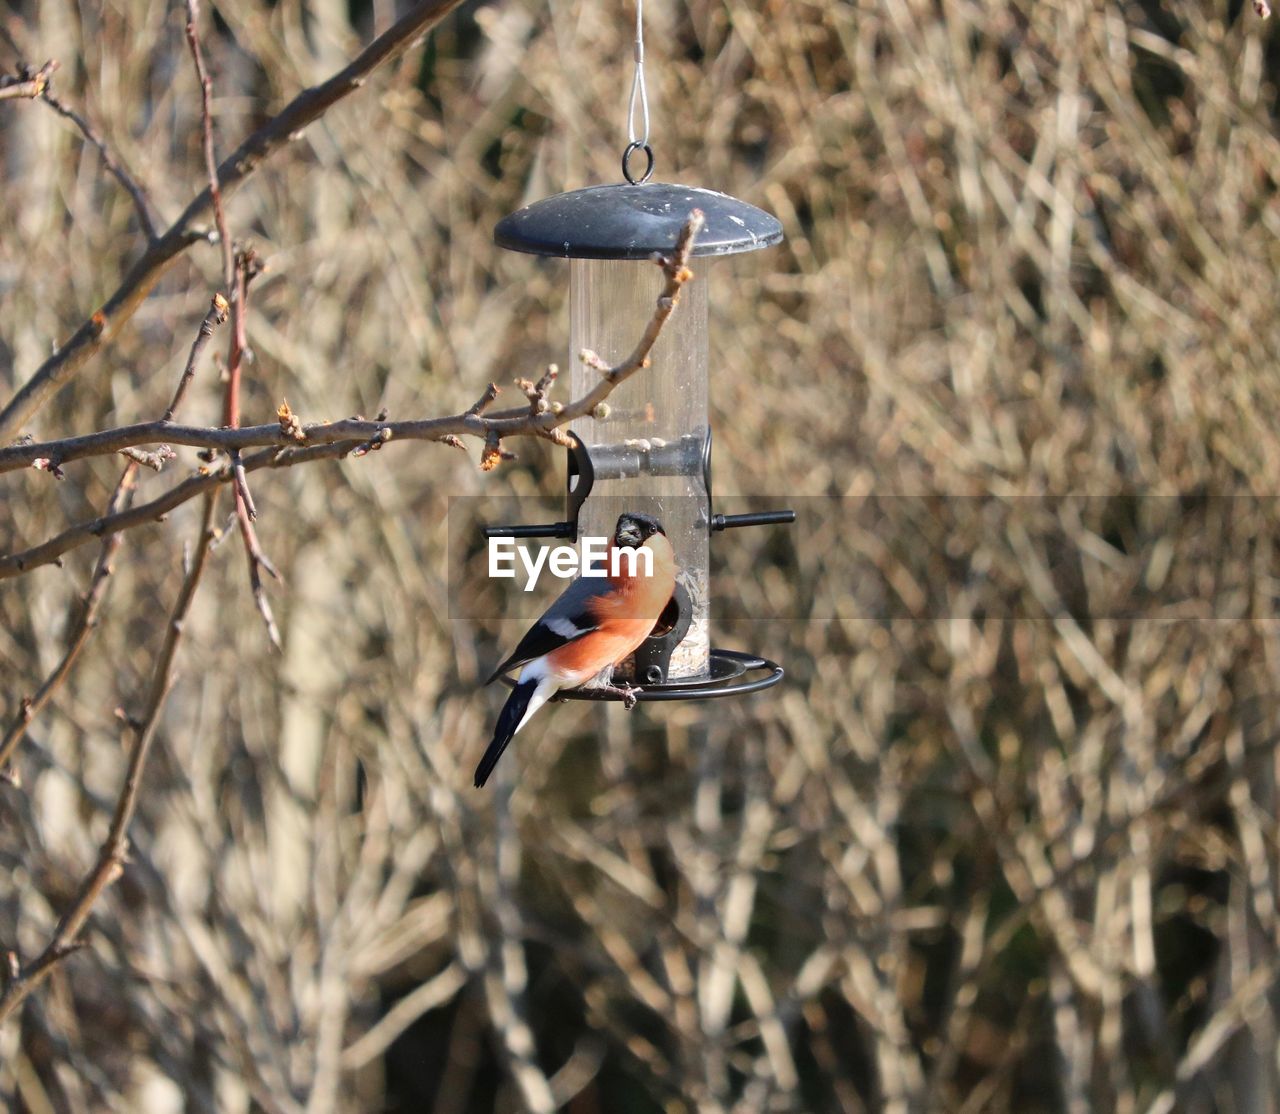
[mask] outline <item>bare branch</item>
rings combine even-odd
[[[119,159],[114,156],[100,135],[86,119],[55,96],[46,84],[40,99],[57,113],[72,122],[79,130],[85,139],[97,149],[107,171],[113,175],[131,198],[143,232],[149,242],[155,241],[157,237],[156,227],[152,217],[150,204],[145,192]]]
[[[232,451],[231,460],[235,489],[238,501],[242,503],[250,519],[255,521],[257,517],[257,511],[249,489],[241,455],[238,451]]]
[[[0,443],[12,440],[26,420],[74,376],[131,317],[170,264],[192,244],[206,237],[197,224],[212,210],[212,192],[207,186],[160,238],[152,243],[100,309],[79,327],[68,342],[43,363],[0,412]],[[223,198],[243,183],[266,159],[300,136],[303,130],[338,102],[361,87],[376,68],[400,56],[463,0],[420,0],[401,19],[369,45],[354,61],[323,83],[301,92],[278,114],[242,142],[217,170]]]
[[[342,1052],[342,1066],[347,1070],[357,1069],[379,1056],[411,1025],[427,1012],[438,1008],[450,1001],[467,985],[467,973],[460,963],[454,961],[399,1001],[372,1027]]]
[[[706,221],[702,210],[694,209],[683,226],[671,257],[655,254],[653,260],[662,270],[667,282],[657,301],[656,309],[635,349],[624,361],[604,371],[604,379],[611,388],[647,365],[649,355],[661,332],[663,326],[677,305],[683,285],[693,277],[687,265],[698,235]],[[586,408],[572,417],[583,416],[607,395],[607,391],[593,401],[594,392],[579,403]]]
[[[79,458],[114,454],[128,447],[162,443],[188,446],[229,453],[268,446],[289,446],[297,444],[329,444],[347,440],[367,441],[388,430],[392,438],[407,440],[440,440],[447,434],[484,437],[488,431],[486,419],[469,419],[464,415],[447,418],[393,422],[350,418],[331,423],[301,424],[291,410],[286,418],[268,424],[240,427],[235,429],[183,426],[161,420],[132,425],[52,442],[31,442],[0,450],[0,473],[36,466],[38,460],[53,462],[59,467]],[[529,435],[533,430],[519,428],[522,423],[507,422],[503,428],[503,436]]]
[[[137,805],[143,773],[159,722],[160,712],[171,685],[173,666],[186,617],[204,570],[213,534],[212,525],[217,494],[211,492],[206,498],[196,550],[169,621],[164,642],[153,673],[146,706],[137,729],[137,736],[109,829],[95,865],[82,884],[74,902],[60,922],[50,943],[32,965],[9,978],[0,997],[0,1024],[51,974],[59,962],[84,944],[77,939],[98,898],[122,873],[128,850],[127,831]]]
[[[208,186],[223,263],[223,282],[235,301],[235,269],[232,244],[225,215],[214,148],[211,104],[212,98],[212,83],[205,67],[197,31],[199,11],[199,0],[186,0],[187,17],[185,32],[201,91],[202,146],[208,180]]]
[[[603,373],[600,382],[585,395],[562,406],[539,406],[554,377],[549,372],[528,387],[529,405],[485,415],[484,411],[499,391],[492,382],[478,401],[461,413],[448,417],[399,421],[352,419],[303,426],[285,403],[274,424],[218,429],[176,426],[164,421],[138,424],[55,441],[26,443],[0,449],[0,473],[32,466],[40,458],[60,467],[75,459],[118,452],[127,447],[163,442],[231,452],[272,445],[335,443],[345,441],[431,440],[452,443],[449,438],[471,436],[492,444],[493,439],[536,436],[546,438],[574,419],[590,414],[623,382],[647,364],[648,355],[679,300],[681,288],[694,276],[686,264],[702,223],[702,213],[695,211],[683,227],[675,253],[659,260],[667,280],[637,347],[627,359],[612,368],[596,361]]]
[[[166,422],[171,421],[180,405],[193,378],[196,364],[203,349],[211,338],[214,328],[226,322],[229,308],[225,297],[220,293],[215,293],[212,298],[210,308],[200,326],[190,351],[187,362],[174,394],[162,420]]]
[[[485,417],[478,413],[490,391],[468,411],[450,418],[402,422],[356,419],[302,427],[286,403],[279,407],[276,424],[216,430],[173,426],[166,422],[152,423],[56,442],[20,445],[0,451],[0,473],[42,461],[55,469],[68,460],[160,441],[226,450],[234,459],[216,470],[205,469],[146,505],[79,523],[39,546],[0,558],[0,579],[14,577],[60,559],[63,554],[94,539],[160,519],[175,507],[230,480],[247,489],[246,475],[260,467],[285,467],[312,460],[367,452],[395,438],[439,441],[452,446],[462,434],[484,438],[480,467],[488,471],[514,456],[502,448],[503,437],[532,436],[555,439],[564,423],[594,410],[611,392],[647,363],[647,356],[678,301],[681,287],[693,277],[686,264],[701,225],[701,212],[695,211],[683,227],[674,256],[660,259],[667,281],[639,344],[627,360],[606,372],[588,395],[567,405],[540,410],[534,400],[551,384],[550,370],[531,388],[530,406]],[[275,644],[278,636],[258,571],[263,568],[277,576],[258,544],[248,513],[239,516],[251,567],[250,576],[256,602]],[[239,455],[244,448],[306,444],[308,448],[268,449],[243,460]],[[237,496],[237,514],[244,502]]]
[[[44,94],[53,73],[60,66],[56,60],[50,59],[39,70],[33,72],[27,67],[21,67],[17,75],[8,75],[0,76],[0,100],[24,98],[29,99],[36,99]]]
[[[216,469],[206,468],[152,501],[117,513],[78,523],[45,543],[19,553],[0,557],[0,579],[10,578],[40,566],[57,562],[63,554],[95,539],[148,523],[161,521],[173,509],[234,479],[233,468],[229,462]],[[349,453],[360,443],[356,439],[289,450],[267,449],[245,459],[244,466],[248,474],[265,467],[287,467],[322,459],[339,458]]]
[[[28,726],[46,705],[53,694],[66,678],[97,623],[97,616],[107,589],[114,556],[123,536],[117,533],[105,538],[89,587],[84,596],[79,618],[71,632],[66,650],[58,664],[32,696],[22,699],[17,713],[0,742],[0,772],[4,771]],[[135,485],[137,465],[131,462],[125,469],[107,505],[106,513],[108,517],[118,514],[128,503]],[[17,774],[10,774],[8,781],[17,785]]]
[[[482,414],[493,401],[500,392],[500,388],[494,383],[490,382],[482,396],[465,411],[464,415],[473,415]]]
[[[17,714],[0,742],[0,774],[16,785],[17,774],[5,768],[29,725],[47,704],[53,694],[66,679],[97,624],[98,616],[109,586],[115,554],[122,540],[122,533],[111,533],[104,536],[99,556],[77,620],[71,630],[66,651],[58,664],[32,696],[22,700]],[[193,377],[196,363],[215,327],[227,319],[227,302],[220,294],[214,294],[209,310],[200,325],[187,361],[166,412],[166,419],[172,418],[183,399]],[[168,454],[148,453],[132,447],[121,450],[130,458],[107,505],[105,516],[110,518],[123,512],[128,506],[136,486],[137,469],[140,464],[159,470],[165,460],[176,455],[162,445]]]

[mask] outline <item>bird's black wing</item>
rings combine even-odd
[[[604,576],[584,576],[574,581],[528,631],[510,656],[498,666],[485,683],[490,683],[498,677],[580,638],[598,629],[599,623],[592,606],[593,601],[613,590],[610,581]]]

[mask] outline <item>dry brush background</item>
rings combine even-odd
[[[0,1028],[0,1097],[21,1111],[1054,1111],[1276,1111],[1280,958],[1275,477],[1280,473],[1280,158],[1275,27],[1238,3],[1057,0],[649,0],[649,54],[660,177],[725,189],[779,215],[786,246],[714,268],[712,346],[718,492],[792,496],[798,525],[717,538],[723,613],[718,642],[777,655],[790,677],[766,697],[625,712],[570,703],[541,716],[517,741],[495,792],[472,791],[469,778],[500,697],[476,686],[526,617],[485,625],[452,607],[445,521],[451,495],[555,495],[562,453],[544,442],[511,443],[522,459],[486,475],[454,449],[420,442],[254,476],[259,538],[284,578],[269,589],[284,647],[271,651],[234,535],[215,547],[191,611],[133,827],[131,863],[97,903],[78,951]],[[244,422],[270,421],[283,398],[305,419],[456,413],[484,388],[566,358],[565,268],[496,250],[492,223],[527,199],[616,177],[630,67],[629,5],[509,0],[465,8],[265,163],[227,205],[231,231],[264,259],[247,322]],[[27,961],[46,945],[102,843],[201,510],[195,502],[124,537],[97,628],[69,678],[17,749],[18,786],[0,783],[0,946]],[[132,203],[72,125],[34,100],[0,102],[0,402],[103,301],[145,246]],[[0,70],[59,59],[53,89],[87,116],[148,192],[164,226],[204,184],[199,93],[177,4],[43,0],[0,6]],[[337,70],[398,15],[395,0],[220,0],[201,23],[220,157],[294,95]],[[217,247],[197,242],[75,382],[23,426],[41,440],[160,416],[223,271]],[[0,584],[0,715],[6,728],[60,657],[98,550]],[[0,551],[12,553],[102,510],[122,465],[108,458],[4,475]],[[188,420],[218,425],[223,388],[207,355],[184,408]],[[140,499],[178,482],[200,463],[183,449],[159,476],[143,471]]]

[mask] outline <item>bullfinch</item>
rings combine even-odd
[[[513,653],[493,673],[486,683],[518,667],[524,667],[498,718],[494,735],[475,772],[475,786],[483,786],[511,740],[536,710],[560,690],[588,685],[622,696],[628,710],[636,704],[635,689],[611,685],[613,669],[636,650],[653,629],[675,590],[676,568],[673,550],[658,519],[645,514],[624,512],[619,518],[603,569],[574,581],[524,636]],[[649,550],[649,560],[640,553],[627,554],[626,550]]]

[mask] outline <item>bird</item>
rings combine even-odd
[[[628,711],[636,705],[636,688],[611,684],[613,669],[637,649],[651,632],[675,590],[677,568],[673,550],[659,519],[643,513],[621,513],[602,570],[577,578],[530,628],[511,655],[496,668],[485,684],[521,666],[521,674],[498,717],[494,734],[475,772],[475,787],[483,787],[510,741],[539,707],[561,690],[587,685],[621,697]],[[629,549],[650,551],[649,569],[641,558],[618,552]]]

